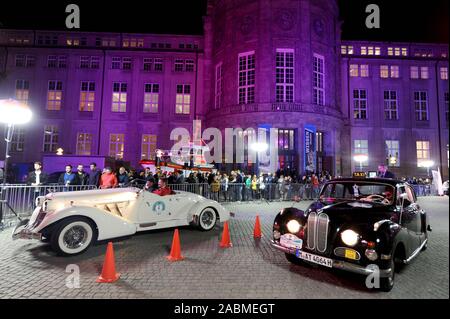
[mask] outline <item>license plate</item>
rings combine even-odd
[[[301,249],[302,247],[303,240],[292,234],[285,234],[280,237],[280,244],[283,246],[288,248]]]
[[[301,259],[314,263],[331,268],[333,263],[332,259],[331,259],[316,255],[301,251],[302,250],[297,250],[296,252],[296,256]]]
[[[356,260],[357,258],[356,251],[349,249],[345,249],[345,258],[352,259],[352,260]]]

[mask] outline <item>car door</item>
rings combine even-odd
[[[173,208],[168,198],[173,195],[161,196],[145,191],[143,194],[142,202],[139,208],[138,216],[139,223],[145,225],[153,226],[152,224],[156,223],[167,222],[174,218],[172,214]]]
[[[411,256],[414,251],[419,247],[421,242],[420,238],[421,226],[421,218],[417,203],[415,202],[415,198],[413,190],[408,185],[401,185],[400,188],[400,193],[407,195],[403,202],[403,207],[402,220],[401,222],[402,226],[406,228],[408,235],[408,241],[406,249],[408,255],[407,257]]]

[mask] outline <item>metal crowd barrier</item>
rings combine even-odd
[[[181,184],[170,184],[168,185],[172,190],[189,192],[201,195],[201,196],[221,202],[237,202],[260,201],[281,201],[304,200],[312,200],[317,199],[322,185],[315,186],[293,183],[281,185],[279,184],[271,184],[257,185],[256,189],[247,186],[243,183],[234,183],[222,184],[218,187],[207,183],[185,183]]]
[[[293,183],[282,185],[274,183],[264,184],[262,188],[259,184],[255,189],[248,187],[243,183],[236,183],[220,184],[219,188],[210,185],[206,183],[185,183],[181,184],[171,184],[167,186],[176,191],[184,191],[198,194],[204,197],[221,202],[237,202],[260,201],[277,201],[310,200],[317,200],[323,184],[316,185]],[[412,185],[418,197],[425,196],[436,196],[438,193],[434,185]]]
[[[0,185],[0,225],[6,226],[10,226],[16,222],[17,220],[16,214],[21,217],[26,217],[30,216],[35,207],[35,199],[39,196],[43,196],[49,193],[60,192],[64,192],[86,190],[95,189],[98,187],[91,185],[76,185],[68,186],[53,184],[41,186],[31,186],[20,184]]]

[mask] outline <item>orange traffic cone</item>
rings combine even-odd
[[[260,222],[259,215],[257,215],[256,218],[254,229],[254,235],[253,233],[254,238],[261,238],[262,236],[261,227]]]
[[[183,260],[184,258],[181,254],[180,242],[178,229],[175,229],[171,248],[170,255],[166,257],[168,260],[172,261],[176,261]]]
[[[223,248],[227,248],[232,247],[232,244],[230,240],[230,235],[228,226],[228,222],[226,220],[224,223],[224,227],[222,235],[222,238],[220,243],[220,247]]]
[[[114,255],[113,246],[112,242],[108,242],[107,249],[105,259],[103,266],[102,272],[101,274],[96,281],[96,282],[103,283],[111,283],[116,281],[119,279],[120,275],[119,273],[116,273],[115,266],[115,260]]]

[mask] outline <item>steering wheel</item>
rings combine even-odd
[[[375,202],[384,202],[388,201],[384,196],[376,194],[373,194],[368,196],[365,199],[373,200]]]

